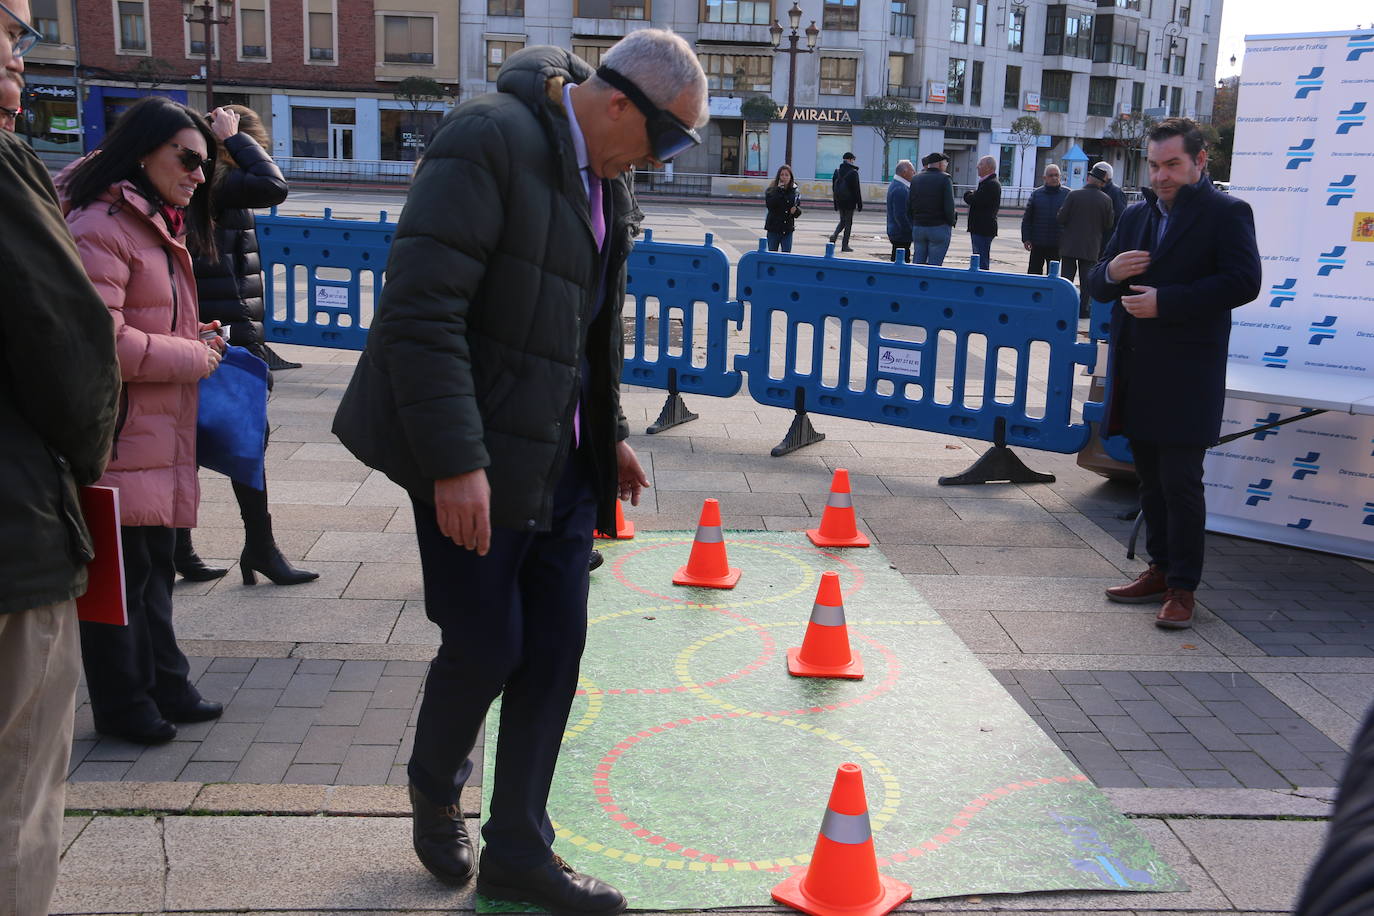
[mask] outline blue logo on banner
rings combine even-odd
[[[1374,35],[1358,35],[1349,37],[1347,46],[1349,49],[1346,60],[1349,61],[1358,61],[1363,54],[1374,50]]]
[[[1374,502],[1366,502],[1363,508],[1364,516],[1362,524],[1367,525],[1374,526]]]
[[[1288,346],[1279,346],[1273,351],[1263,354],[1262,361],[1266,367],[1283,369],[1287,367],[1288,361],[1286,354],[1288,350]]]
[[[1350,109],[1339,112],[1336,119],[1338,123],[1336,131],[1337,135],[1348,134],[1351,130],[1364,124],[1366,117],[1363,113],[1366,106],[1366,102],[1359,102],[1352,105]]]
[[[1295,301],[1297,278],[1286,278],[1283,282],[1272,286],[1270,292],[1272,297],[1270,307],[1278,308],[1287,303]]]
[[[1329,276],[1332,272],[1342,269],[1345,265],[1346,260],[1344,256],[1347,246],[1340,245],[1334,246],[1331,251],[1319,254],[1318,263],[1322,265],[1317,272],[1319,276]]]
[[[1309,451],[1306,456],[1294,458],[1292,466],[1296,469],[1293,474],[1293,479],[1301,481],[1310,476],[1316,476],[1319,472],[1321,466],[1317,463],[1320,458],[1320,452]]]
[[[1246,492],[1250,494],[1246,499],[1245,504],[1252,507],[1260,504],[1272,498],[1272,479],[1264,478],[1248,487]]]
[[[1330,196],[1327,202],[1327,206],[1337,206],[1344,200],[1353,198],[1356,192],[1354,184],[1356,175],[1348,174],[1343,176],[1340,180],[1331,182],[1327,188],[1327,192]]]
[[[1258,418],[1254,421],[1254,427],[1256,428],[1275,423],[1280,420],[1280,415],[1276,412],[1271,412],[1266,417]],[[1261,442],[1270,436],[1275,436],[1279,434],[1281,428],[1276,427],[1252,434],[1253,438],[1256,442]]]
[[[1296,170],[1303,164],[1312,161],[1314,154],[1313,150],[1316,138],[1306,138],[1296,145],[1289,147],[1287,154],[1288,160],[1286,168],[1290,170]]]
[[[1313,67],[1310,73],[1298,76],[1296,80],[1297,89],[1295,99],[1305,99],[1308,95],[1321,89],[1323,84],[1322,75],[1324,71],[1324,67]]]
[[[1338,331],[1336,327],[1337,317],[1328,315],[1322,321],[1314,321],[1308,329],[1312,336],[1309,340],[1309,345],[1318,346],[1326,340],[1336,338]]]
[[[1312,520],[1307,518],[1300,518],[1298,522],[1294,523],[1288,523],[1287,527],[1299,530],[1305,530],[1309,528]]]

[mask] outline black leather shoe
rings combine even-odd
[[[210,581],[224,577],[228,573],[228,568],[212,567],[205,564],[198,555],[192,554],[189,559],[181,561],[176,564],[176,570],[186,581],[199,582]]]
[[[484,849],[476,887],[477,892],[489,898],[530,903],[544,907],[554,914],[567,914],[571,916],[609,916],[623,912],[627,905],[624,896],[612,886],[594,877],[580,874],[557,855],[549,862],[533,869],[518,871],[509,870],[489,859]]]
[[[208,721],[219,718],[223,712],[223,704],[216,702],[200,699],[194,702],[163,713],[166,719],[171,722],[187,724]]]
[[[412,826],[413,846],[418,858],[428,871],[445,884],[459,886],[469,881],[474,873],[475,855],[458,805],[438,806],[429,801],[415,786],[411,785],[408,790],[412,809]]]
[[[596,550],[594,548],[591,552],[589,560],[589,571],[593,571],[599,568],[604,562],[604,557]]]
[[[177,734],[177,729],[172,723],[164,719],[157,719],[152,722],[134,727],[104,728],[97,725],[97,730],[102,734],[138,744],[152,746],[166,743],[174,739]]]

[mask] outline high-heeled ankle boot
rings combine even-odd
[[[174,567],[181,576],[189,581],[202,582],[220,578],[227,574],[228,568],[208,567],[196,553],[192,543],[189,529],[179,528],[176,531],[174,554]]]
[[[256,584],[256,573],[261,573],[276,585],[300,584],[320,578],[318,573],[294,568],[284,557],[275,543],[265,489],[259,490],[234,482],[233,488],[245,526],[245,545],[239,562],[245,586]]]

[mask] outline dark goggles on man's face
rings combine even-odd
[[[647,133],[652,157],[661,163],[667,163],[680,154],[700,144],[702,139],[697,132],[670,112],[655,106],[637,85],[616,70],[603,65],[597,69],[596,74],[601,80],[624,94],[645,117]]]

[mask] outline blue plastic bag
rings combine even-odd
[[[261,490],[265,488],[264,447],[267,425],[268,368],[265,362],[242,347],[228,346],[218,370],[199,382],[199,409],[197,423],[197,464],[224,474],[234,481]]]

